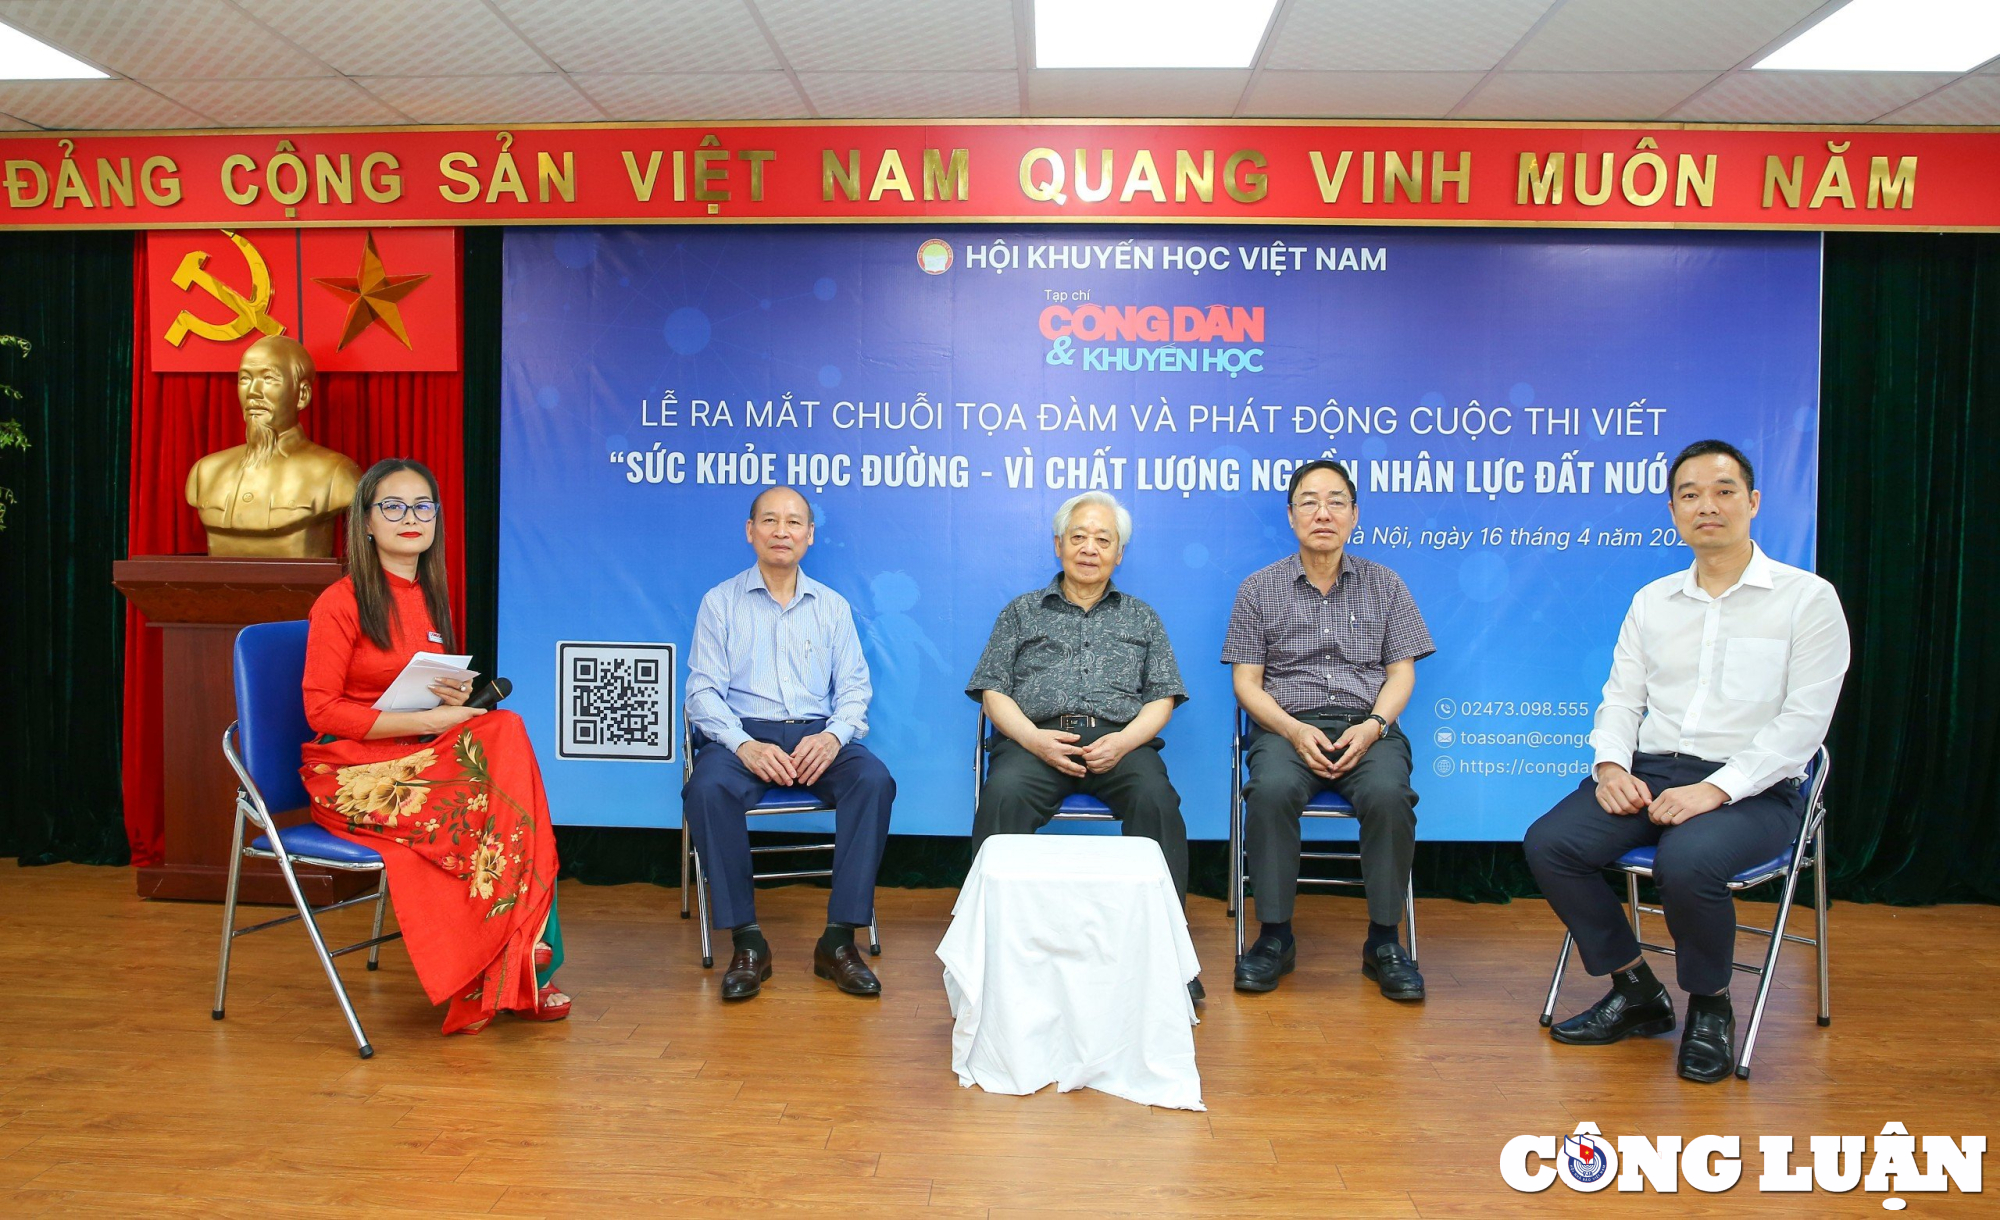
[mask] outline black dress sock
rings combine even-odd
[[[854,929],[852,925],[837,923],[828,923],[819,941],[819,946],[830,953],[844,945],[850,946],[854,945]]]
[[[754,922],[731,929],[733,949],[737,951],[756,950],[768,956],[770,949],[758,923]]]
[[[1281,947],[1289,947],[1295,940],[1291,920],[1279,922],[1261,922],[1259,938],[1268,937],[1278,939]]]
[[[1398,926],[1394,924],[1380,924],[1371,920],[1368,926],[1368,933],[1363,952],[1371,955],[1381,946],[1387,944],[1400,944]]]
[[[1733,1011],[1729,994],[1725,992],[1715,995],[1689,994],[1689,1015],[1697,1013],[1711,1013],[1725,1017],[1731,1016]]]
[[[1664,988],[1647,963],[1643,961],[1631,969],[1614,971],[1611,976],[1612,988],[1632,1001],[1648,1001],[1658,999],[1664,992]]]

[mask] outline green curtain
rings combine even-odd
[[[123,827],[120,785],[120,687],[124,602],[111,584],[111,563],[124,554],[132,364],[132,234],[120,232],[10,232],[0,236],[0,332],[25,337],[33,346],[28,357],[0,353],[0,379],[23,392],[23,400],[0,399],[0,417],[20,421],[33,448],[0,450],[0,483],[18,496],[0,533],[0,854],[30,865],[63,860],[122,865],[130,857]]]
[[[501,253],[504,230],[497,227],[471,227],[463,230],[463,448],[465,473],[466,553],[461,559],[466,577],[467,613],[464,636],[474,653],[473,667],[483,673],[493,673],[497,632],[497,577],[498,545],[502,274]]]
[[[1836,764],[1829,791],[1834,890],[1841,897],[1902,903],[2000,899],[2000,818],[1996,818],[1996,736],[2000,736],[2000,650],[1981,623],[2000,599],[2000,565],[1987,547],[1982,485],[2000,456],[2000,235],[1836,234],[1826,238],[1822,380],[1820,571],[1839,588],[1852,630],[1855,656],[1828,747]]]
[[[1839,587],[1854,631],[1855,661],[1833,730],[1832,871],[1836,896],[1887,902],[2000,901],[2000,822],[1987,787],[1996,759],[1996,710],[1981,694],[2000,685],[2000,661],[1978,623],[2000,582],[1980,543],[1975,481],[1999,453],[2000,235],[1828,234],[1825,250],[1819,569]],[[0,300],[0,333],[22,334],[36,345],[27,362],[0,356],[6,377],[30,396],[15,409],[37,447],[0,453],[0,482],[21,495],[0,543],[0,688],[15,696],[0,700],[0,856],[113,863],[126,859],[117,781],[121,601],[109,585],[109,562],[122,554],[131,368],[130,236],[124,234],[0,233],[0,267],[10,288]],[[473,228],[465,236],[468,637],[491,665],[497,601],[502,229]],[[564,874],[594,883],[678,883],[678,832],[560,828]],[[1420,843],[1416,869],[1421,894],[1499,902],[1536,892],[1517,843]],[[889,886],[956,886],[970,862],[963,838],[895,836],[881,878]],[[1227,849],[1198,842],[1191,852],[1196,892],[1221,894]]]

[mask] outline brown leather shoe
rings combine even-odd
[[[767,947],[761,950],[754,948],[737,949],[723,978],[721,994],[725,1001],[746,999],[758,995],[762,982],[772,977],[771,956]]]
[[[817,977],[832,980],[841,991],[854,995],[877,996],[881,990],[880,981],[868,966],[856,945],[848,942],[829,952],[823,944],[815,945],[813,971]]]

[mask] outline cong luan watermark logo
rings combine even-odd
[[[1580,1122],[1570,1135],[1519,1135],[1506,1142],[1499,1156],[1500,1175],[1509,1187],[1521,1193],[1540,1193],[1558,1182],[1583,1194],[1601,1191],[1678,1193],[1683,1184],[1695,1191],[1718,1194],[1743,1185],[1746,1166],[1742,1137],[1706,1134],[1693,1137],[1626,1135],[1607,1138],[1594,1123]],[[1901,1195],[1950,1192],[1966,1195],[1981,1194],[1985,1136],[1911,1135],[1902,1123],[1888,1122],[1877,1135],[1813,1135],[1801,1151],[1791,1135],[1757,1136],[1761,1170],[1753,1180],[1757,1193],[1861,1192],[1884,1195],[1882,1207],[1897,1212],[1910,1205]]]

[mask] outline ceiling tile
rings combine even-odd
[[[1952,74],[1915,73],[1748,71],[1728,75],[1671,113],[1674,120],[1733,122],[1813,123],[1866,123],[1957,78]]]
[[[133,78],[206,78],[233,76],[332,76],[331,68],[297,49],[223,0],[101,0],[95,3],[49,3],[44,0],[6,0],[0,3],[0,19],[81,57]]]
[[[807,118],[807,108],[785,73],[773,71],[760,73],[674,74],[580,74],[573,79],[616,121],[706,121]]]
[[[1507,71],[1494,76],[1461,108],[1456,117],[1490,119],[1643,121],[1658,118],[1714,78],[1714,73],[1552,73]]]
[[[830,118],[913,118],[1019,117],[1021,108],[1018,73],[1010,71],[988,72],[800,73],[800,81],[821,117]]]
[[[404,77],[362,77],[357,82],[371,93],[419,123],[453,124],[581,122],[601,120],[604,116],[559,74],[546,73],[537,75]]]
[[[1549,7],[1551,0],[1454,0],[1448,3],[1397,3],[1380,0],[1292,0],[1267,51],[1265,67],[1275,69],[1376,71],[1484,71],[1493,67]]]
[[[372,96],[344,77],[311,77],[285,80],[158,80],[146,82],[163,94],[206,115],[221,125],[247,127],[322,127],[409,123],[411,119]]]
[[[126,129],[179,128],[215,126],[213,121],[134,82],[117,80],[0,82],[0,111],[47,129]]]
[[[1824,5],[1819,0],[1568,0],[1507,65],[1510,70],[1568,72],[1653,72],[1731,69]]]
[[[1933,94],[1882,117],[1882,121],[1894,124],[1929,125],[2000,125],[2000,75],[1971,75]]]
[[[629,0],[496,0],[501,11],[533,44],[568,72],[663,74],[681,72],[736,72],[779,68],[779,61],[745,5],[738,3],[717,3],[712,0],[654,0],[639,9]]]
[[[1246,70],[1076,69],[1049,69],[1029,73],[1029,113],[1036,117],[1226,117],[1232,115],[1252,74]]]
[[[922,71],[1015,70],[1018,65],[1012,0],[874,0],[866,4],[820,0],[754,0],[788,62],[799,71],[864,71],[888,69]]]
[[[547,62],[479,0],[336,0],[236,0],[246,10],[340,72],[353,76],[465,75],[546,72]]]
[[[1304,117],[1359,118],[1390,117],[1435,118],[1443,116],[1485,77],[1482,72],[1413,72],[1265,71],[1256,78],[1242,113],[1257,117]]]

